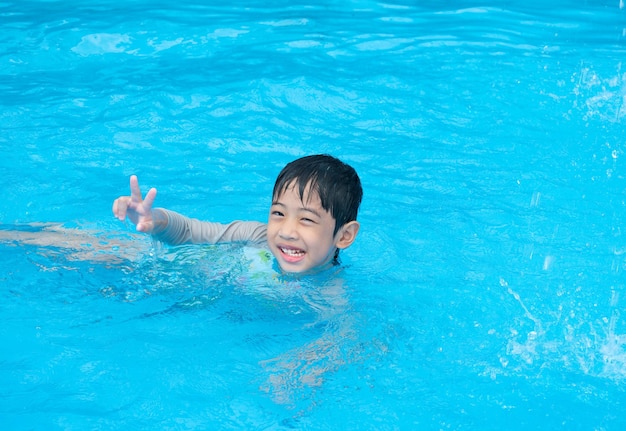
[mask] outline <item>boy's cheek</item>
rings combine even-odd
[[[268,223],[267,230],[267,235],[268,241],[274,236],[276,232],[276,228],[274,224],[272,223]]]

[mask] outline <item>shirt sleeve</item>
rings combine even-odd
[[[258,244],[266,242],[267,238],[267,224],[255,221],[235,221],[225,224],[202,221],[184,216],[176,212],[159,208],[166,216],[168,221],[166,229],[152,235],[157,239],[171,245],[187,244],[191,243],[196,244],[211,244],[237,242]]]

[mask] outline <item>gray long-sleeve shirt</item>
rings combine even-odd
[[[256,244],[266,243],[267,239],[267,224],[255,221],[235,221],[225,224],[202,221],[190,218],[169,210],[159,208],[163,213],[167,219],[167,225],[163,230],[152,234],[156,239],[172,245],[187,244],[191,243],[198,244],[211,244],[237,242]]]

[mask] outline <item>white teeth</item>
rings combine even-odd
[[[291,256],[299,256],[303,254],[304,253],[300,250],[291,249],[281,248],[281,251],[285,254]]]

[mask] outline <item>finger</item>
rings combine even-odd
[[[157,189],[155,188],[151,188],[146,195],[143,202],[145,207],[149,209],[151,209],[154,201],[157,194]]]
[[[119,220],[124,221],[130,199],[129,197],[120,197],[114,201],[113,206],[113,213]]]
[[[142,201],[142,196],[139,185],[137,176],[135,175],[131,175],[130,180],[130,184],[131,196],[133,200],[140,202]]]

